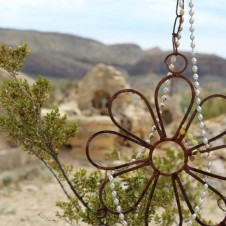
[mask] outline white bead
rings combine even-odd
[[[135,159],[131,159],[130,163],[131,162],[135,162],[137,160]]]
[[[209,173],[211,173],[211,169],[210,171],[209,167],[206,171]]]
[[[180,46],[180,42],[178,40],[176,43],[177,48],[178,47]],[[171,70],[173,70],[172,68]]]
[[[165,93],[163,94],[168,94],[169,90],[169,88],[165,87],[163,91]]]
[[[194,49],[196,45],[195,44],[194,42],[191,42],[190,46],[192,46],[190,47]]]
[[[165,104],[164,103],[160,103],[160,108],[164,108]]]
[[[163,95],[162,98],[163,101],[166,101],[168,97],[166,96],[168,95]]]
[[[205,136],[206,135],[206,131],[204,129],[200,129],[202,130],[200,131],[202,136]]]
[[[207,161],[207,167],[211,167],[212,165],[213,164],[209,161],[208,163]]]
[[[196,89],[195,92],[197,97],[198,96],[200,95],[200,90]]]
[[[175,66],[172,64],[170,64],[169,68],[171,69],[169,70],[174,70]]]
[[[154,134],[153,133],[149,133],[149,137],[150,139],[154,137]]]
[[[184,8],[184,5],[182,1],[180,1],[179,4],[180,7],[183,8]]]
[[[201,197],[204,198],[206,194],[206,192],[204,191],[201,192]]]
[[[172,74],[173,73],[169,72],[168,71],[167,76],[171,76]]]
[[[179,28],[179,32],[181,32],[183,30],[183,26],[180,26]]]
[[[180,40],[181,38],[182,37],[180,32],[178,32],[177,39]]]
[[[117,192],[116,191],[112,191],[112,196],[115,197],[117,196]]]
[[[168,87],[171,83],[171,82],[168,78],[165,82],[165,83]],[[173,74],[171,73],[170,73],[171,75]]]
[[[140,153],[139,152],[136,156],[137,159],[142,157],[142,154]]]
[[[176,63],[176,58],[177,57],[173,56],[171,58],[171,63],[174,64]]]
[[[156,130],[156,128],[155,124],[152,128],[152,131],[155,132]]]
[[[113,189],[115,188],[115,184],[113,183],[114,182],[110,183],[110,188]]]
[[[113,181],[114,179],[114,178],[111,174],[109,177],[109,181]]]
[[[187,224],[189,226],[191,226],[193,223],[190,219]]]
[[[201,106],[197,106],[197,110],[198,112],[202,112],[202,107]]]
[[[200,112],[198,115],[198,118],[201,122],[203,120],[203,116]]]
[[[146,148],[144,147],[142,147],[141,150],[142,153],[146,152]]]
[[[208,149],[211,147],[210,144],[206,144],[205,146],[207,150]]]
[[[190,38],[193,42],[195,38],[195,37],[196,36],[192,33],[190,36]]]
[[[156,120],[159,124],[160,121],[159,118],[156,118]]]
[[[193,220],[195,220],[197,216],[196,214],[192,214],[192,216],[191,216]]]
[[[197,88],[199,88],[200,85],[199,82],[195,81],[197,82],[194,82],[194,86]]]
[[[203,186],[204,191],[206,191],[208,188],[208,184],[205,183]]]
[[[118,205],[119,203],[119,201],[116,197],[114,200],[114,204]]]
[[[181,17],[180,22],[182,25],[184,22],[184,17]]]
[[[194,58],[196,56],[196,52],[193,50],[192,49],[191,53]]]
[[[207,183],[209,182],[209,177],[206,177],[204,181]]]
[[[180,15],[184,15],[184,10],[182,8],[180,11]]]
[[[121,206],[117,206],[116,208],[117,212],[121,212],[122,210]]]
[[[189,15],[192,16],[194,15],[194,11],[192,10],[193,9],[189,10]]]
[[[192,59],[192,63],[195,64],[197,64],[197,58],[193,57]]]
[[[111,173],[111,175],[115,174],[115,170],[112,170]]]
[[[124,214],[120,213],[119,216],[120,219],[123,220],[124,220]]]
[[[146,140],[146,142],[150,144],[150,140]]]
[[[208,142],[209,142],[207,138],[205,138],[207,137],[203,138],[203,142],[204,144],[208,144]]]
[[[192,8],[194,7],[194,3],[190,1],[189,3],[189,7]]]
[[[205,126],[204,122],[200,122],[199,124],[200,128],[204,128]]]
[[[129,224],[125,221],[122,221],[122,225],[127,226]]]
[[[191,26],[190,29],[189,27],[190,32],[194,32],[195,30],[195,28]]]
[[[201,99],[199,98],[200,97],[196,98],[196,103],[199,105],[201,103]]]
[[[191,25],[194,24],[194,20],[195,19],[191,18],[190,17],[189,22]]]
[[[192,70],[194,74],[195,73],[198,71],[198,67],[196,66],[192,66]]]
[[[198,204],[201,205],[203,204],[203,200],[201,198],[198,200]]]
[[[194,210],[195,214],[196,213],[200,210],[199,206],[196,206]]]
[[[194,80],[198,80],[199,78],[198,74],[194,74],[193,76]]]

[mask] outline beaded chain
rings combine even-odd
[[[190,44],[192,51],[191,50],[192,57],[191,61],[192,65],[192,69],[196,98],[197,107],[196,109],[198,114],[197,117],[199,121],[200,133],[202,137],[202,140],[205,145],[207,151],[210,147],[209,141],[207,137],[206,136],[206,129],[205,125],[203,121],[202,108],[200,105],[201,103],[200,92],[200,88],[198,71],[197,62],[198,62],[196,57],[195,46],[196,46],[194,41],[195,39],[194,30],[195,32],[194,23],[194,5],[193,0],[190,0],[189,5],[190,10],[189,13],[190,17],[189,21],[190,25],[189,31],[190,29],[190,38],[191,42]],[[206,192],[208,188],[209,177],[207,175],[204,179],[205,183],[201,192],[198,200],[198,204],[195,206],[194,211],[195,212],[190,218],[187,224],[189,226],[193,225],[199,211],[200,211],[200,207],[203,203],[203,199],[206,195]],[[206,157],[207,157],[206,168],[207,166],[207,172],[210,172],[211,164],[212,166],[211,159],[210,152],[209,152]]]

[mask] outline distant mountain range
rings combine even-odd
[[[0,44],[6,44],[10,46],[14,46],[19,44],[23,41],[27,42],[30,49],[31,53],[25,63],[23,70],[24,73],[34,76],[41,74],[44,76],[55,78],[81,78],[94,66],[99,63],[109,64],[116,67],[132,76],[144,76],[150,74],[165,74],[166,72],[165,66],[163,62],[165,57],[169,52],[165,52],[158,48],[154,48],[147,51],[142,50],[138,45],[130,44],[106,45],[97,41],[72,35],[56,33],[48,33],[32,31],[27,31],[8,29],[0,29]],[[203,75],[223,77],[226,78],[226,59],[219,57],[215,55],[199,54],[199,72]],[[187,53],[183,53],[187,56],[191,55]]]

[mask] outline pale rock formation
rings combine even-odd
[[[87,74],[84,78],[79,84],[78,91],[78,97],[77,99],[79,107],[84,114],[103,115],[107,115],[107,108],[108,102],[112,95],[118,91],[122,89],[130,88],[122,74],[111,66],[107,66],[103,64],[99,64],[89,72]],[[114,107],[120,109],[126,106],[129,100],[124,96],[120,102],[115,103]]]

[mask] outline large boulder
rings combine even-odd
[[[125,79],[123,75],[113,67],[102,64],[99,64],[89,72],[79,84],[78,89],[78,97],[77,99],[79,108],[85,113],[90,112],[87,114],[102,115],[107,115],[107,108],[108,102],[111,96],[119,90],[129,88],[129,86]],[[125,96],[120,102],[117,102],[115,108],[121,108],[127,105],[128,100]]]

